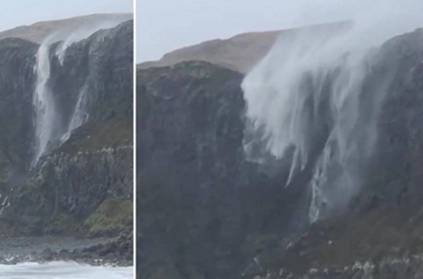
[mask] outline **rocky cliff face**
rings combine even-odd
[[[348,206],[346,212],[310,225],[299,217],[304,218],[310,202],[309,175],[306,170],[297,177],[294,185],[284,188],[289,171],[289,163],[281,159],[268,162],[264,165],[248,161],[242,150],[245,135],[244,103],[239,85],[242,79],[240,74],[214,65],[200,62],[187,62],[168,67],[139,70],[138,97],[142,99],[138,129],[144,132],[139,138],[143,156],[139,163],[143,185],[141,192],[141,263],[145,278],[372,278],[421,278],[422,229],[421,185],[422,99],[422,29],[389,40],[381,47],[372,65],[372,74],[367,77],[365,90],[369,93],[381,77],[388,73],[391,77],[376,126],[378,137],[375,150],[364,178],[365,184]]]
[[[111,28],[98,31],[84,39],[62,46],[66,41],[60,40],[52,42],[47,48],[46,64],[50,70],[44,83],[40,82],[40,45],[19,39],[4,39],[0,41],[0,97],[1,115],[0,126],[3,131],[1,138],[0,232],[4,235],[28,235],[49,234],[97,236],[102,235],[115,236],[125,231],[131,231],[132,221],[132,63],[132,22],[128,21]],[[34,160],[39,146],[39,117],[38,112],[44,113],[50,110],[54,105],[54,119],[45,149],[38,160]],[[38,111],[35,95],[42,89],[49,93],[50,103],[43,103],[42,109]]]
[[[290,215],[294,201],[304,197],[297,191],[281,191],[281,183],[287,176],[287,169],[264,170],[259,165],[246,160],[242,146],[244,126],[243,112],[244,103],[240,86],[242,74],[204,62],[187,62],[170,67],[146,69],[138,71],[138,99],[141,99],[138,125],[141,154],[138,161],[140,180],[144,183],[140,193],[141,253],[140,262],[145,278],[160,278],[165,275],[174,278],[236,278],[261,246],[291,228],[301,227],[293,222]]]
[[[1,100],[0,104],[1,108],[1,126],[4,131],[1,136],[1,152],[0,159],[2,168],[1,177],[2,189],[7,188],[7,184],[18,182],[28,168],[31,160],[32,153],[30,148],[34,131],[32,123],[32,93],[35,88],[35,78],[33,70],[37,45],[29,42],[18,39],[4,39],[0,45],[0,57],[3,70],[0,74],[2,87],[0,96]]]

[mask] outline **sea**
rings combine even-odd
[[[84,265],[71,262],[51,262],[49,263],[23,263],[15,265],[0,265],[0,278],[15,279],[90,279],[132,279],[134,274],[133,267],[96,266]]]

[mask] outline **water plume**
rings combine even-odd
[[[37,60],[36,69],[37,78],[36,83],[35,93],[33,97],[33,103],[35,114],[35,122],[36,150],[33,162],[34,165],[46,150],[48,144],[53,135],[57,113],[52,93],[47,83],[50,76],[49,42],[41,44],[37,53],[36,62]]]
[[[379,49],[383,42],[395,35],[410,31],[421,24],[423,27],[423,21],[414,10],[421,5],[414,1],[405,1],[398,10],[383,6],[381,1],[375,1],[349,22],[310,27],[283,33],[268,54],[246,77],[242,85],[247,106],[246,114],[248,121],[245,143],[245,152],[256,161],[263,162],[270,156],[277,158],[287,158],[291,161],[289,173],[284,186],[294,185],[296,176],[305,175],[305,170],[310,169],[309,191],[311,196],[309,208],[309,221],[313,222],[344,209],[361,188],[364,169],[372,154],[377,137],[377,118],[390,82],[389,71],[384,72],[377,84],[368,89],[369,77],[374,74],[374,66]]]
[[[36,65],[35,70],[37,78],[35,91],[33,97],[33,102],[35,117],[34,123],[35,129],[35,148],[32,166],[36,165],[42,156],[46,153],[53,142],[58,142],[62,143],[68,140],[73,130],[80,126],[88,120],[87,103],[88,85],[84,84],[78,94],[74,109],[69,122],[66,127],[62,127],[63,125],[60,120],[62,116],[58,111],[55,99],[55,94],[49,85],[51,62],[52,55],[56,56],[63,67],[64,61],[67,49],[73,44],[86,38],[101,29],[105,29],[113,27],[122,22],[124,19],[118,18],[114,20],[101,20],[90,24],[82,28],[79,25],[77,29],[74,27],[65,28],[50,35],[41,43],[36,56]],[[60,43],[53,55],[50,51],[51,46],[59,41]]]

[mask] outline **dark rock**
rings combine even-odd
[[[286,168],[271,173],[263,171],[260,165],[247,161],[243,151],[244,112],[245,106],[240,85],[243,76],[236,72],[203,62],[187,62],[170,67],[146,69],[138,72],[138,121],[139,141],[138,160],[138,179],[143,183],[138,194],[140,207],[138,212],[141,237],[139,263],[146,279],[162,273],[154,267],[164,266],[166,277],[181,277],[236,278],[259,249],[296,227],[289,209],[302,196],[297,187],[284,191],[282,186],[287,176]]]
[[[132,199],[133,195],[132,162],[132,95],[133,58],[132,53],[133,41],[132,20],[110,29],[100,30],[86,39],[72,44],[67,50],[62,65],[55,54],[59,43],[53,44],[50,48],[51,75],[48,84],[54,94],[54,100],[60,112],[60,125],[64,130],[68,125],[80,91],[84,89],[88,90],[88,100],[87,111],[90,116],[87,122],[73,132],[69,139],[63,144],[56,142],[50,143],[48,151],[34,168],[30,166],[34,153],[34,116],[33,101],[36,79],[34,70],[38,45],[19,39],[0,39],[0,127],[2,131],[0,138],[0,232],[1,236],[76,235],[83,237],[102,236],[118,237],[120,233],[132,231]],[[46,261],[56,258],[55,252],[46,250],[41,257]],[[122,257],[127,260],[127,252],[121,251]],[[119,246],[118,249],[133,249],[128,246]],[[109,208],[114,206],[115,212]]]
[[[377,127],[378,140],[376,150],[366,168],[363,188],[348,206],[346,211],[310,226],[302,218],[309,205],[308,187],[310,175],[306,170],[297,177],[294,185],[284,190],[288,164],[282,160],[273,162],[265,168],[273,167],[274,171],[264,171],[263,167],[248,161],[242,151],[244,124],[243,114],[244,104],[239,86],[242,79],[240,74],[211,64],[200,62],[185,62],[171,67],[153,68],[138,71],[139,126],[138,180],[143,182],[139,195],[139,262],[144,278],[240,278],[242,274],[247,278],[375,278],[420,278],[422,273],[423,233],[422,197],[423,166],[423,66],[423,31],[419,30],[389,40],[381,47],[371,61],[372,68],[363,85],[363,111],[367,108],[365,102],[373,97],[372,92],[385,77],[390,78]]]

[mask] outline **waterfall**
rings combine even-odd
[[[64,142],[68,140],[73,130],[74,130],[79,127],[87,121],[89,117],[89,115],[87,111],[87,103],[88,95],[87,97],[88,88],[87,84],[85,84],[79,94],[78,97],[76,105],[72,114],[72,116],[66,131],[62,137],[60,141]]]
[[[378,115],[390,82],[390,74],[388,69],[379,76],[377,82],[370,83],[381,45],[391,37],[409,30],[410,22],[404,25],[389,25],[391,18],[387,17],[386,21],[381,20],[376,23],[367,18],[358,23],[342,24],[316,28],[307,28],[283,34],[270,51],[245,78],[242,85],[246,106],[247,126],[244,151],[257,162],[262,162],[271,156],[275,158],[286,158],[291,161],[288,177],[283,186],[289,187],[295,184],[295,177],[306,174],[305,169],[310,170],[309,187],[310,199],[308,219],[312,223],[345,209],[351,200],[360,190],[363,184],[363,174],[375,148]],[[248,154],[253,150],[250,146],[259,146],[254,154]],[[262,154],[257,154],[258,149]]]
[[[51,91],[49,88],[48,83],[50,75],[50,59],[49,50],[50,45],[48,39],[47,42],[41,44],[36,56],[36,74],[37,78],[36,82],[35,93],[33,96],[33,103],[35,114],[35,133],[36,137],[35,148],[35,155],[33,161],[34,166],[40,158],[45,152],[50,141],[53,136],[54,127],[56,118],[56,109]]]
[[[360,119],[361,111],[358,100],[362,97],[361,85],[367,73],[367,50],[349,49],[345,43],[344,31],[342,27],[338,31],[322,32],[317,36],[308,31],[285,38],[274,47],[272,51],[246,78],[243,83],[244,95],[247,105],[247,117],[253,124],[252,129],[257,131],[257,138],[265,142],[267,152],[277,158],[282,158],[290,147],[294,149],[288,178],[284,186],[290,186],[296,175],[301,174],[307,166],[313,168],[310,184],[312,198],[309,215],[311,223],[315,221],[326,211],[332,210],[345,203],[356,191],[360,182],[356,174],[362,159],[361,154],[370,154],[373,142],[372,130],[362,126]],[[373,123],[371,119],[366,125]]]
[[[61,144],[68,140],[71,135],[72,131],[79,127],[87,121],[89,116],[87,109],[88,96],[89,90],[88,81],[83,85],[77,95],[77,99],[70,119],[67,124],[63,124],[58,120],[63,117],[58,110],[56,105],[55,94],[49,85],[51,63],[50,58],[54,55],[59,61],[61,66],[65,68],[64,62],[68,48],[75,43],[87,38],[97,31],[114,27],[126,19],[116,19],[96,22],[87,27],[74,30],[74,29],[59,30],[55,33],[48,36],[40,46],[36,55],[36,65],[35,69],[36,75],[36,82],[35,91],[33,97],[35,134],[34,155],[32,163],[33,168],[37,164],[41,157],[49,151],[52,144]],[[51,45],[56,42],[60,42],[54,54],[50,52]],[[60,126],[66,125],[65,128]]]

